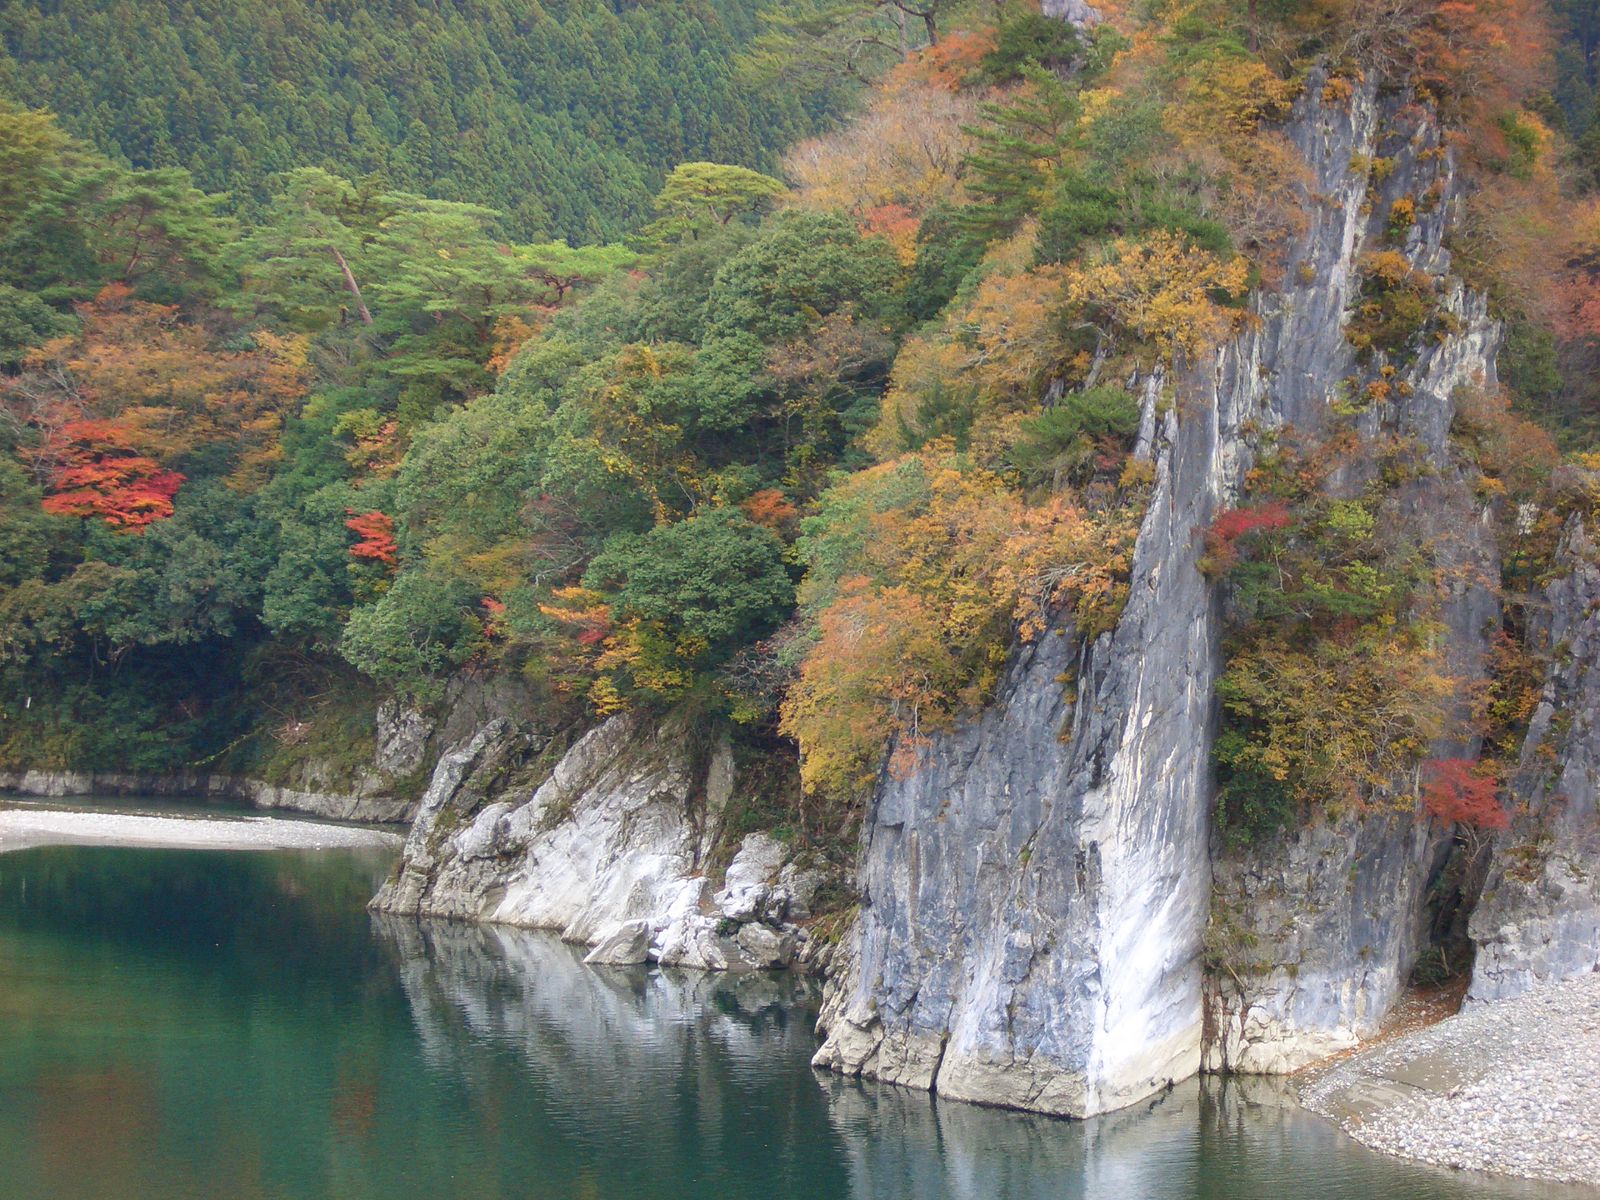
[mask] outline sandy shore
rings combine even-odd
[[[385,831],[259,816],[204,818],[36,808],[0,808],[0,852],[50,845],[101,845],[223,850],[400,848],[402,838]]]
[[[1334,1120],[1359,1141],[1373,1149],[1434,1164],[1529,1178],[1600,1186],[1600,975],[1593,974],[1539,989],[1524,996],[1479,1007],[1368,1050],[1315,1075],[1301,1090],[1307,1106]]]

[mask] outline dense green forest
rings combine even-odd
[[[690,0],[672,3],[501,0],[314,3],[303,0],[45,0],[0,6],[0,95],[57,113],[66,129],[122,163],[138,168],[183,167],[204,191],[227,194],[252,214],[269,198],[275,174],[310,165],[353,180],[380,175],[389,187],[494,207],[510,236],[612,241],[640,222],[667,169],[682,161],[709,160],[771,169],[782,147],[813,129],[826,98],[813,94],[809,111],[791,88],[752,88],[735,77],[735,55],[760,31],[765,0]]]
[[[1474,190],[1454,253],[1509,325],[1508,391],[1474,397],[1461,442],[1499,492],[1547,511],[1518,569],[1547,553],[1573,494],[1548,491],[1562,449],[1582,455],[1593,410],[1600,227],[1586,150],[1565,131],[1564,103],[1581,114],[1586,65],[1551,66],[1577,19],[1529,0],[1395,0],[1402,21],[1338,0],[1138,4],[1082,35],[1026,4],[930,4],[908,34],[904,6],[861,3],[780,11],[759,36],[734,5],[384,7],[398,25],[368,30],[371,6],[320,9],[330,32],[273,33],[299,5],[174,17],[156,51],[93,60],[115,38],[74,4],[7,8],[14,88],[71,116],[7,105],[0,122],[0,765],[277,770],[317,730],[392,694],[426,705],[464,668],[517,673],[551,729],[626,709],[680,709],[799,750],[814,821],[857,798],[892,745],[901,759],[990,693],[1011,645],[1060,624],[1087,638],[1115,624],[1153,471],[1131,453],[1140,413],[1127,381],[1195,363],[1248,322],[1251,290],[1276,283],[1298,224],[1296,160],[1278,128],[1319,64],[1326,103],[1348,102],[1367,62],[1406,63],[1407,87],[1452,127]],[[1249,499],[1210,530],[1207,567],[1239,597],[1218,749],[1225,804],[1283,819],[1337,782],[1387,779],[1410,768],[1455,700],[1428,632],[1434,582],[1383,515],[1385,491],[1333,502],[1321,484],[1357,439],[1263,456]],[[1363,298],[1345,332],[1365,362],[1398,361],[1446,325],[1437,297],[1392,247],[1363,261]],[[776,157],[776,141],[810,122],[798,107],[754,114],[732,85],[792,71],[814,98],[861,74],[854,119]],[[323,56],[283,73],[317,83],[278,105],[242,90],[255,64],[292,49]],[[1318,725],[1336,710],[1388,725],[1335,745]],[[562,165],[546,171],[522,150],[523,120]],[[1387,217],[1400,246],[1425,196]],[[225,128],[181,116],[222,96]],[[455,148],[412,157],[415,130]],[[1344,402],[1349,428],[1382,388]],[[60,61],[48,86],[27,64]],[[435,21],[437,39],[396,33]]]

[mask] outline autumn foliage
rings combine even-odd
[[[347,509],[348,517],[344,525],[357,535],[358,541],[351,546],[349,552],[352,558],[375,562],[392,567],[398,564],[398,548],[394,534],[395,524],[394,519],[381,511],[361,512]]]
[[[1424,766],[1423,803],[1428,812],[1441,821],[1464,825],[1474,830],[1485,831],[1505,829],[1510,825],[1510,817],[1498,799],[1498,783],[1492,772],[1476,760],[1461,758],[1432,760]]]
[[[1288,505],[1279,499],[1259,504],[1230,508],[1218,513],[1207,530],[1205,540],[1205,557],[1201,565],[1209,574],[1223,574],[1239,563],[1239,541],[1254,534],[1278,531],[1291,527],[1293,520]]]
[[[113,421],[77,420],[64,424],[47,449],[52,462],[43,509],[54,514],[101,519],[118,531],[140,533],[153,522],[172,516],[175,497],[185,478],[182,474],[167,469],[135,448],[133,432],[127,425]]]
[[[957,713],[982,699],[995,682],[1013,637],[1036,638],[1065,610],[1083,636],[1094,636],[1113,625],[1125,597],[1136,508],[1091,512],[1063,493],[1031,505],[994,474],[963,463],[944,443],[855,475],[823,499],[823,519],[809,522],[802,546],[813,566],[800,599],[818,613],[818,636],[782,706],[781,728],[801,744],[803,779],[809,789],[847,797],[862,790],[876,773],[886,748],[893,746],[891,770],[910,771],[935,730],[946,728]]]

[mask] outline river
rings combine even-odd
[[[392,850],[239,852],[57,845],[0,854],[0,1200],[181,1199],[502,1200],[901,1200],[1223,1200],[1475,1200],[1582,1195],[1399,1164],[1364,1151],[1267,1082],[1192,1081],[1153,1101],[1102,1119],[1074,1123],[932,1101],[927,1095],[832,1078],[809,1069],[817,995],[803,980],[584,967],[577,952],[549,935],[368,916],[363,904],[393,860]]]

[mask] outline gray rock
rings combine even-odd
[[[379,706],[376,717],[376,745],[374,763],[378,770],[396,776],[408,775],[423,767],[434,724],[422,711],[392,698]]]
[[[1063,20],[1081,29],[1090,29],[1102,22],[1103,16],[1099,10],[1085,0],[1042,0],[1041,9],[1045,15]]]
[[[762,914],[773,897],[775,880],[788,855],[787,849],[780,841],[760,832],[747,835],[726,871],[723,888],[715,895],[713,902],[718,912],[725,918],[742,922],[753,920]]]
[[[378,911],[452,917],[558,931],[565,940],[600,947],[598,961],[643,961],[713,970],[773,969],[790,965],[802,934],[783,920],[798,893],[808,901],[818,882],[786,868],[783,844],[759,832],[742,840],[720,890],[713,891],[706,869],[724,811],[737,784],[730,747],[721,743],[702,762],[681,730],[617,716],[578,740],[539,786],[524,790],[486,782],[507,755],[513,732],[504,720],[492,720],[464,746],[441,759],[413,826],[399,873],[372,902]]]
[[[631,965],[648,962],[651,939],[651,932],[649,922],[640,919],[620,923],[611,932],[600,937],[583,961],[590,964]]]
[[[1468,1002],[1474,1004],[1517,996],[1536,985],[1589,973],[1600,967],[1600,568],[1597,551],[1580,517],[1572,517],[1558,555],[1558,577],[1545,587],[1541,604],[1531,606],[1530,639],[1549,656],[1543,689],[1524,741],[1517,769],[1511,779],[1513,824],[1498,837],[1481,900],[1470,921],[1469,933],[1477,947]]]
[[[1483,1004],[1440,1023],[1381,1044],[1317,1073],[1301,1090],[1307,1105],[1337,1122],[1358,1141],[1383,1152],[1445,1166],[1546,1180],[1600,1185],[1600,1112],[1594,1104],[1594,1079],[1600,1071],[1600,976],[1587,974],[1510,999]]]
[[[1325,103],[1313,77],[1286,132],[1307,163],[1302,195],[1308,224],[1286,266],[1284,286],[1257,299],[1258,324],[1182,378],[1139,380],[1146,400],[1136,452],[1154,462],[1156,486],[1135,549],[1129,600],[1117,628],[1084,648],[1065,625],[1017,652],[990,710],[934,741],[909,777],[883,779],[867,815],[859,883],[864,905],[849,944],[834,951],[816,1064],[985,1103],[1082,1116],[1129,1104],[1200,1068],[1204,1029],[1211,1028],[1210,1062],[1239,1069],[1286,1070],[1370,1030],[1393,1002],[1417,949],[1421,896],[1441,842],[1409,817],[1310,835],[1255,864],[1285,892],[1280,906],[1224,861],[1219,888],[1269,962],[1285,969],[1202,989],[1202,944],[1211,906],[1209,759],[1221,616],[1216,595],[1195,567],[1205,527],[1218,507],[1235,502],[1254,455],[1252,430],[1323,429],[1345,378],[1379,372],[1381,360],[1358,365],[1342,326],[1360,288],[1359,257],[1378,239],[1387,203],[1369,203],[1369,179],[1351,164],[1382,151],[1397,163],[1379,198],[1424,193],[1436,178],[1449,190],[1451,165],[1434,127],[1363,86],[1347,104]],[[1402,365],[1392,401],[1374,404],[1361,419],[1362,435],[1411,434],[1437,461],[1442,477],[1401,498],[1398,517],[1479,531],[1437,550],[1440,562],[1496,572],[1470,493],[1449,467],[1447,439],[1456,387],[1492,376],[1498,332],[1480,299],[1449,283],[1443,299],[1462,329]],[[1416,267],[1443,276],[1450,261],[1441,244],[1454,201],[1424,214],[1406,250]],[[1495,611],[1482,585],[1452,599],[1451,623],[1461,630]],[[1481,672],[1481,630],[1461,647],[1461,665]],[[1076,704],[1064,696],[1063,676],[1077,679]],[[1341,483],[1353,491],[1364,483],[1362,466]],[[1299,970],[1305,983],[1285,989],[1282,976]],[[1177,404],[1160,411],[1169,383]]]

